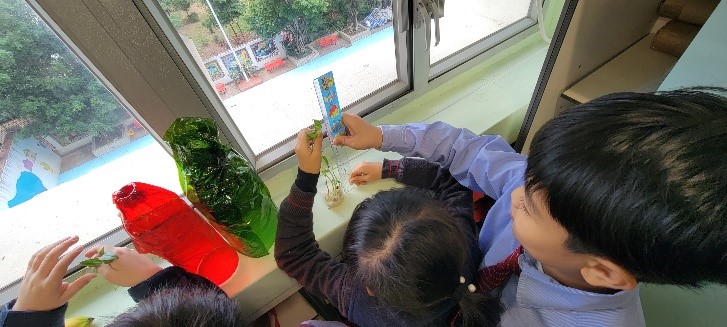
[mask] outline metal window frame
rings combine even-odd
[[[441,76],[448,71],[470,60],[480,54],[488,51],[497,45],[525,30],[533,26],[537,25],[537,9],[535,1],[531,1],[527,16],[524,17],[483,38],[431,64],[428,73],[429,80],[433,80]]]

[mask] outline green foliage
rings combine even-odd
[[[191,0],[158,0],[158,2],[164,11],[169,14],[175,11],[188,11],[191,5]]]
[[[372,12],[374,8],[378,7],[380,5],[380,1],[378,0],[360,0],[356,2],[358,2],[357,13],[357,17],[360,22],[362,20]]]
[[[34,12],[21,0],[0,0],[0,27],[3,31],[0,35],[0,112],[0,121],[27,118],[32,122],[18,132],[20,137],[55,136],[59,141],[64,142],[74,137],[90,133],[94,135],[112,130],[126,115],[125,111],[111,95],[66,47]]]
[[[118,259],[118,256],[113,253],[105,253],[103,248],[101,248],[98,253],[97,257],[81,261],[80,263],[82,266],[96,268],[100,267],[103,264],[109,264]]]
[[[283,14],[286,9],[282,7],[286,6],[285,1],[271,0],[248,0],[243,3],[242,19],[249,28],[265,40],[275,36],[287,26],[289,22]]]
[[[169,14],[168,17],[173,26],[178,29],[179,28],[183,25],[183,21],[181,13],[177,12],[173,12]]]
[[[243,19],[249,28],[263,38],[272,38],[281,32],[285,32],[284,42],[289,50],[295,55],[304,52],[305,45],[313,40],[315,36],[329,34],[336,30],[331,29],[328,10],[329,0],[248,0],[244,2],[242,14]]]
[[[339,178],[336,174],[332,169],[329,159],[325,156],[322,156],[323,166],[320,173],[324,176],[329,194],[332,190],[340,188],[342,184]],[[314,119],[313,124],[310,131],[306,134],[306,139],[310,141],[322,135],[322,120]]]
[[[229,145],[220,142],[216,123],[212,119],[187,117],[176,119],[166,132],[163,137],[171,149],[178,168],[180,183],[185,196],[193,202],[197,208],[207,208],[212,215],[207,217],[212,219],[219,225],[214,227],[225,236],[230,233],[236,236],[236,241],[229,244],[243,254],[254,257],[260,257],[268,254],[268,250],[274,241],[277,224],[277,209],[266,186],[246,159],[233,150]]]
[[[209,0],[210,3],[221,24],[225,26],[236,21],[242,15],[242,7],[239,0]],[[206,2],[204,2],[204,6],[209,13],[201,23],[211,31],[217,27],[212,14]]]
[[[201,49],[209,44],[211,40],[209,35],[205,33],[196,32],[191,35],[191,38],[197,48],[197,49]]]
[[[328,158],[326,156],[322,156],[322,158],[324,165],[321,170],[321,173],[324,177],[326,181],[327,189],[330,194],[333,190],[341,188],[342,184],[340,180],[334,171],[333,171]]]
[[[195,12],[192,12],[188,14],[186,18],[186,23],[192,24],[190,23],[196,23],[200,21],[199,15]]]
[[[380,0],[331,0],[331,5],[332,9],[336,14],[337,18],[335,22],[340,29],[347,27],[351,27],[362,20],[373,11],[372,10],[380,5]]]
[[[314,121],[313,125],[311,127],[311,131],[309,131],[306,135],[306,139],[309,141],[315,139],[321,135],[322,131],[322,120],[315,119],[312,121]]]

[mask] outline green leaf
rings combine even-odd
[[[324,161],[326,168],[329,168],[330,166],[329,160],[326,156],[322,156],[322,160]]]
[[[97,257],[85,260],[80,263],[82,266],[89,267],[97,268],[104,264],[109,264],[114,261],[119,257],[112,253],[105,253],[102,247],[99,251],[99,256]]]
[[[321,135],[322,127],[322,120],[313,119],[313,123],[314,122],[311,128],[312,130],[306,134],[306,137],[308,141],[312,140],[319,137]]]

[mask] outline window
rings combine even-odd
[[[8,93],[31,104],[23,107],[0,106],[0,137],[3,143],[0,213],[8,222],[0,246],[0,288],[0,300],[16,296],[10,291],[38,246],[70,234],[79,234],[86,245],[104,237],[125,238],[111,200],[111,193],[130,181],[142,181],[179,192],[175,166],[160,136],[176,118],[187,116],[215,118],[223,138],[262,170],[292,154],[292,134],[321,115],[313,89],[313,78],[333,70],[344,110],[364,114],[373,112],[402,97],[431,89],[429,81],[437,76],[440,81],[451,77],[445,73],[533,24],[529,7],[521,0],[501,23],[490,30],[481,29],[471,38],[462,33],[450,36],[448,25],[458,23],[466,9],[455,2],[446,2],[452,9],[442,20],[442,43],[424,54],[413,50],[425,40],[421,27],[413,26],[409,6],[400,8],[392,1],[360,1],[356,12],[344,10],[349,0],[306,1],[320,5],[309,12],[292,17],[272,32],[260,29],[245,16],[286,15],[292,11],[279,1],[215,0],[176,1],[148,0],[120,1],[82,0],[10,0],[0,3],[0,28],[6,32],[0,38],[14,37],[23,28],[39,42],[33,54],[22,58],[43,58],[22,63],[35,64],[25,72],[52,74],[45,92],[53,95],[47,103],[35,101],[37,90],[23,90],[22,79],[4,76],[6,68],[11,76],[19,61],[9,60],[17,49],[4,48],[8,43],[0,43],[0,87],[3,99]],[[49,110],[62,108],[66,113],[81,110],[80,121],[61,115],[39,128],[39,113],[22,116],[20,110]],[[30,177],[29,192],[18,198],[17,181],[25,171],[23,186]],[[407,28],[398,28],[399,13],[409,18]],[[65,158],[83,148],[89,151],[69,159]],[[302,36],[296,28],[305,26],[310,33]],[[98,114],[91,118],[85,112]],[[501,1],[504,9],[509,2]]]
[[[436,77],[536,23],[530,0],[483,2],[475,0],[449,2],[441,21],[442,41],[429,49],[433,69],[419,70],[409,65],[412,47],[407,41],[407,29],[400,27],[399,14],[406,15],[409,8],[399,5],[410,2],[327,0],[305,1],[246,0],[242,1],[213,0],[197,1],[176,1],[146,0],[148,9],[176,51],[188,53],[192,59],[185,62],[188,69],[202,72],[196,81],[214,89],[222,105],[215,108],[229,116],[241,133],[258,167],[265,168],[279,159],[283,149],[292,149],[288,143],[296,132],[321,116],[318,101],[311,86],[313,79],[329,71],[333,72],[342,106],[346,111],[369,112],[413,89],[409,75]],[[413,23],[413,35],[424,28],[424,24]]]
[[[464,0],[447,2],[444,17],[440,19],[441,39],[439,45],[431,47],[430,54],[431,67],[429,76],[434,77],[482,52],[518,32],[534,24],[535,12],[531,5],[533,0],[499,0],[493,1]],[[434,36],[432,36],[432,45],[435,41]]]
[[[8,0],[0,3],[0,25],[5,32],[0,37],[0,55],[3,63],[0,123],[0,210],[4,226],[1,241],[0,287],[23,277],[30,256],[43,244],[48,244],[64,236],[79,235],[82,243],[89,243],[121,226],[111,199],[112,193],[131,181],[144,181],[180,192],[173,160],[148,132],[141,122],[132,117],[110,92],[100,83],[30,7],[23,0]]]
[[[150,11],[161,9],[166,17],[154,17],[163,29],[170,23],[173,28],[164,31],[178,51],[187,51],[195,60],[193,70],[200,69],[207,82],[212,84],[226,112],[240,131],[256,157],[266,152],[321,117],[317,96],[313,90],[313,80],[329,71],[333,72],[341,106],[349,108],[366,99],[386,100],[408,90],[408,75],[400,73],[406,68],[406,55],[397,57],[392,3],[385,4],[375,1],[357,1],[357,6],[350,10],[351,1],[339,0],[297,1],[258,0],[244,1],[210,0],[197,2],[185,1],[148,1]]]

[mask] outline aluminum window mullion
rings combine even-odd
[[[419,93],[426,89],[429,82],[430,56],[430,52],[427,47],[426,40],[425,24],[422,23],[418,28],[414,25],[411,26],[412,34],[411,32],[412,44],[411,48],[412,54],[411,56],[412,60],[412,83],[414,92]]]

